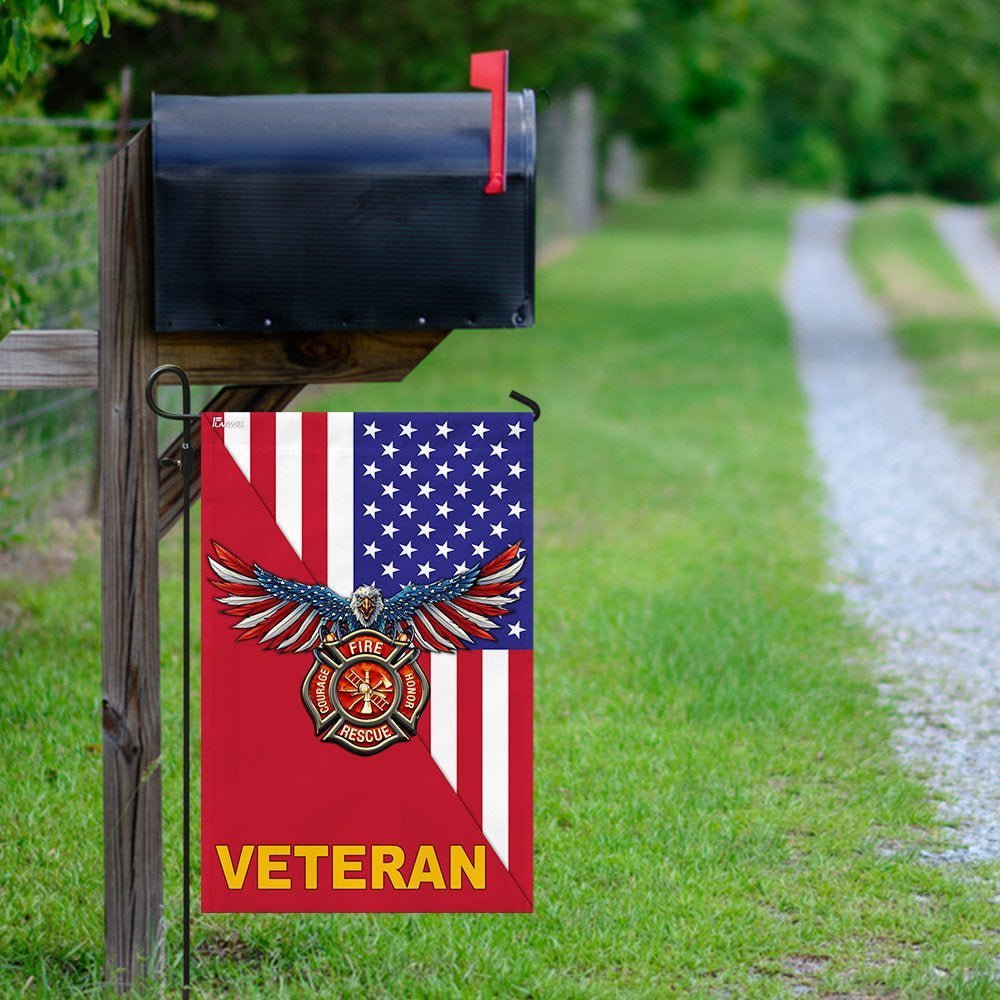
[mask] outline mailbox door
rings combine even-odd
[[[490,96],[485,93],[430,95],[324,95],[218,98],[157,96],[154,106],[154,237],[156,329],[163,333],[193,329],[301,331],[526,326],[534,322],[535,113],[532,93],[508,94],[508,191],[501,195],[485,195],[489,161]]]

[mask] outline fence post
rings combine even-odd
[[[132,103],[132,70],[130,66],[124,66],[120,73],[119,96],[119,110],[116,131],[116,152],[120,151],[128,143]],[[97,400],[98,416],[93,468],[92,467],[87,507],[89,515],[99,514],[101,493],[101,441],[100,398]]]
[[[131,119],[132,99],[132,68],[126,65],[121,69],[119,91],[119,111],[116,134],[116,145],[118,151],[127,144]]]
[[[147,127],[117,154],[101,172],[99,183],[100,241],[100,324],[98,355],[102,475],[102,643],[106,982],[124,991],[161,974],[163,966],[163,903],[159,667],[158,556],[158,477],[155,415],[144,403],[145,378],[157,366],[157,347],[152,324],[150,133]]]

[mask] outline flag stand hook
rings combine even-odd
[[[183,830],[183,957],[182,996],[187,999],[190,995],[191,918],[190,909],[190,685],[190,484],[193,468],[193,457],[191,445],[191,424],[200,419],[200,414],[191,413],[190,381],[186,372],[177,365],[161,365],[148,376],[145,389],[146,403],[156,415],[166,419],[183,421],[183,427],[180,459],[160,458],[161,468],[178,468],[183,478],[182,520],[183,528]],[[156,383],[163,374],[173,374],[181,383],[183,412],[178,414],[165,411],[156,402]]]
[[[509,394],[510,398],[529,408],[533,414],[533,423],[538,421],[541,414],[541,410],[540,406],[537,402],[521,393],[516,390],[512,390]]]

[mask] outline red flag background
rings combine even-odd
[[[351,593],[358,488],[351,488],[365,443],[359,415],[312,413],[204,414],[202,430],[202,904],[203,911],[527,911],[532,908],[532,651],[499,641],[456,653],[420,653],[419,664],[430,682],[430,699],[413,738],[366,757],[319,738],[301,696],[302,681],[314,661],[311,652],[276,652],[241,637],[216,599],[221,596],[208,561],[215,543],[278,576],[306,583],[325,583],[346,597]],[[451,415],[454,423],[511,415]],[[410,415],[384,415],[401,424]]]

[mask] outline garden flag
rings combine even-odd
[[[532,907],[532,426],[530,417],[507,413],[227,413],[202,416],[202,910],[209,912],[286,911],[531,911]]]

